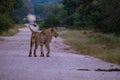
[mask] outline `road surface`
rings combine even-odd
[[[10,37],[3,37],[4,39],[4,41],[0,41],[0,80],[120,80],[120,71],[94,71],[97,69],[111,69],[120,68],[119,66],[114,64],[108,63],[92,57],[83,55],[73,54],[77,52],[70,50],[69,46],[66,45],[62,43],[63,41],[60,37],[56,38],[53,38],[53,39],[50,45],[51,47],[51,57],[39,57],[40,55],[40,51],[38,47],[37,54],[38,57],[28,57],[30,40],[30,36],[31,32],[26,28],[21,28],[19,33],[14,36]],[[44,52],[46,52],[45,49]]]

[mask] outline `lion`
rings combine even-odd
[[[32,33],[31,36],[30,44],[29,57],[32,57],[32,49],[33,45],[35,45],[34,50],[34,57],[37,57],[36,52],[37,49],[40,44],[40,47],[41,55],[39,56],[44,57],[43,48],[44,44],[47,50],[47,52],[46,57],[50,57],[50,45],[49,45],[51,41],[53,36],[56,38],[57,36],[58,38],[58,34],[55,28],[50,28],[40,31],[42,32],[37,32],[31,29],[29,24],[29,29],[30,29]],[[34,24],[34,26],[35,26],[35,25]]]

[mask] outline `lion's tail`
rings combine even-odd
[[[31,32],[34,33],[36,32],[30,27],[30,23],[28,26]]]

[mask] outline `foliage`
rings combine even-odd
[[[0,35],[5,36],[12,36],[19,32],[19,28],[23,27],[25,25],[20,24],[22,25],[18,24],[15,24],[14,27],[13,27],[6,31],[2,32],[2,34],[0,34]]]
[[[42,5],[46,5],[46,6],[50,5],[54,3],[58,3],[63,0],[32,0],[30,1],[34,4],[33,5],[37,7],[37,6]]]
[[[12,9],[13,5],[13,0],[1,0],[0,3],[0,13],[2,14],[7,13]]]
[[[11,28],[12,28],[14,24],[14,21],[18,20],[13,18],[17,17],[14,15],[10,15],[13,14],[15,9],[19,9],[19,8],[23,7],[23,5],[22,0],[1,0],[0,5],[0,34],[2,34],[2,32],[6,31]]]
[[[35,7],[35,13],[36,15],[41,17],[42,20],[45,20],[53,15],[56,15],[58,12],[58,4],[57,3],[53,3],[53,4],[47,6],[45,5],[39,5],[39,7]]]
[[[77,1],[73,0],[63,0],[62,4],[63,3],[64,6],[65,4],[64,8],[67,10],[68,14],[69,15],[73,14],[76,10],[77,6],[78,8]]]
[[[40,22],[40,27],[41,25],[43,29],[43,27],[46,28],[51,27],[55,27],[59,25],[61,20],[59,20],[60,16],[59,15],[60,11],[59,7],[60,8],[59,4],[53,3],[55,4],[48,5],[50,6],[41,5],[39,6],[39,10],[37,12],[41,18],[42,20],[42,22]],[[61,14],[61,16],[62,16],[62,15]]]
[[[119,33],[120,30],[120,26],[119,28],[120,22],[120,15],[119,17],[120,11],[120,5],[119,7],[120,3],[119,0],[105,0],[103,1],[104,7],[104,18],[99,22],[99,26],[97,28],[98,30],[106,33],[112,33],[119,34],[120,32]]]
[[[52,15],[55,14],[56,15],[58,11],[57,12],[58,8],[58,3],[62,2],[60,1],[62,0],[31,0],[32,4],[33,3],[35,14],[36,15],[42,19],[42,20],[46,20],[48,18]]]
[[[59,25],[59,21],[58,20],[55,16],[52,16],[46,20],[45,23],[46,24],[48,25],[46,26],[52,26],[53,27]]]
[[[13,21],[11,20],[9,15],[5,14],[0,14],[0,33],[1,35],[3,31],[6,31],[13,26]]]
[[[120,11],[120,5],[119,7],[120,3],[119,0],[63,0],[62,2],[64,6],[64,8],[63,9],[67,11],[67,12],[66,24],[69,26],[73,26],[73,28],[78,28],[76,29],[85,28],[91,28],[97,31],[108,33],[114,33],[119,34],[120,32],[119,33],[120,27],[119,29],[120,21],[120,15],[119,17]],[[67,23],[69,22],[70,24]],[[73,20],[70,20],[71,19]]]
[[[28,11],[25,7],[24,2],[23,4],[23,0],[14,0],[13,8],[10,13],[11,16],[14,22],[18,24],[23,22],[23,18],[27,15],[26,11]]]
[[[13,0],[8,0],[4,1],[6,0],[1,0],[0,7],[0,34],[4,31],[8,30],[11,26],[12,28],[12,21],[9,15],[9,13],[11,10],[13,6]]]
[[[40,28],[46,28],[51,27],[55,27],[59,25],[59,21],[58,20],[55,16],[52,16],[50,17],[43,22],[40,23]]]
[[[68,17],[67,12],[67,11],[62,8],[64,7],[63,4],[58,4],[58,14],[56,15],[60,21],[62,23],[63,23],[66,17],[67,15]]]
[[[21,0],[14,0],[13,7],[14,9],[18,9],[23,7],[24,5],[23,1]]]

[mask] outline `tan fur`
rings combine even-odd
[[[44,44],[47,50],[47,52],[46,56],[49,57],[50,55],[49,56],[50,52],[50,48],[49,44],[51,41],[53,36],[56,37],[58,36],[58,34],[54,28],[49,28],[44,30],[40,32],[36,32],[34,31],[29,27],[32,32],[30,43],[30,46],[29,57],[33,56],[32,55],[32,49],[33,45],[35,45],[34,52],[34,56],[37,57],[36,52],[37,49],[40,44],[41,56],[42,57],[44,57],[43,48]]]

